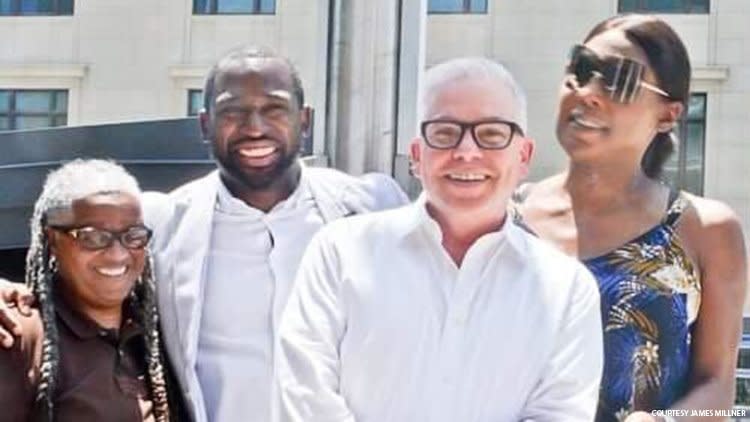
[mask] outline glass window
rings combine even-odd
[[[487,0],[429,0],[428,5],[428,13],[460,13],[487,14]]]
[[[735,405],[740,406],[750,406],[750,378],[737,377],[736,382],[736,392]]]
[[[44,112],[51,109],[51,102],[54,97],[47,91],[17,91],[15,97],[15,110],[20,113],[31,112]]]
[[[30,129],[39,128],[50,127],[52,126],[50,118],[45,116],[26,116],[20,115],[15,118],[15,125],[14,129],[18,130],[23,129]]]
[[[12,5],[13,1],[11,0],[0,0],[0,15],[10,15],[12,10]]]
[[[68,92],[64,90],[0,90],[0,130],[14,130],[62,126],[67,125]]]
[[[665,166],[664,173],[665,179],[678,189],[682,189],[701,196],[703,192],[705,139],[706,117],[706,93],[693,93],[689,99],[687,112],[675,131],[679,141],[675,152]]]
[[[276,0],[193,0],[193,14],[275,14]]]
[[[618,13],[633,12],[660,13],[693,14],[708,14],[710,10],[710,0],[619,0],[618,5]]]
[[[4,90],[0,90],[0,113],[7,113],[10,108],[10,95],[9,91]]]
[[[750,348],[742,347],[739,350],[738,360],[737,367],[739,369],[746,369],[750,371]],[[745,344],[741,345],[745,347]]]
[[[27,16],[66,15],[73,15],[73,6],[74,0],[0,0],[0,15]]]
[[[198,115],[200,111],[203,107],[203,94],[202,90],[196,89],[189,89],[188,92],[188,99],[187,116],[194,116]]]

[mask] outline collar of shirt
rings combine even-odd
[[[309,189],[307,173],[304,166],[301,166],[300,180],[298,185],[289,197],[277,204],[267,213],[250,206],[232,194],[223,182],[217,172],[217,198],[216,207],[225,213],[239,215],[261,218],[268,214],[283,212],[283,211],[296,209],[304,200],[312,198],[312,195]]]
[[[143,328],[133,317],[133,310],[128,299],[123,306],[124,311],[122,323],[119,331],[102,327],[70,305],[60,292],[54,294],[55,311],[59,319],[70,331],[74,336],[82,340],[86,340],[94,338],[98,336],[111,338],[119,342],[124,343],[137,336],[145,334]]]
[[[422,231],[428,235],[436,244],[442,245],[442,231],[438,223],[428,212],[426,207],[427,201],[425,192],[422,192],[416,200],[409,206],[410,210],[406,213],[407,217],[402,222],[401,227],[396,228],[402,237],[408,236],[417,232]],[[511,215],[506,212],[506,218],[501,228],[497,231],[485,234],[476,241],[475,245],[489,243],[498,243],[507,239],[510,244],[520,252],[524,252],[526,248],[523,236],[518,233],[519,229],[509,216]]]

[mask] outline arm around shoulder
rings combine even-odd
[[[32,411],[39,374],[43,337],[43,326],[38,311],[33,310],[29,316],[17,315],[18,319],[23,329],[22,337],[18,338],[11,349],[0,349],[0,407],[4,420],[27,420]]]
[[[376,210],[381,210],[399,207],[408,203],[409,199],[394,178],[381,173],[369,173],[361,177],[365,184],[374,197],[376,204]]]

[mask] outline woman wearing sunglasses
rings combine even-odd
[[[651,410],[680,409],[732,409],[734,393],[734,376],[747,271],[743,236],[738,218],[727,206],[719,202],[676,191],[660,180],[661,168],[674,149],[674,130],[689,98],[690,66],[686,48],[673,30],[655,16],[625,15],[606,19],[591,30],[582,45],[574,46],[560,92],[557,136],[569,159],[565,172],[518,190],[518,215],[531,230],[583,261],[599,281],[604,333],[605,363],[597,421],[671,420],[676,413],[652,414]]]
[[[146,247],[152,233],[143,225],[139,200],[140,191],[136,180],[117,164],[99,160],[75,160],[50,174],[36,203],[31,223],[31,243],[27,258],[26,282],[34,294],[38,307],[29,317],[18,315],[23,327],[23,335],[10,350],[0,349],[0,419],[10,421],[41,420],[54,421],[166,421],[170,419],[170,407],[167,400],[166,369],[160,347],[154,285]]]

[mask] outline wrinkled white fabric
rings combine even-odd
[[[305,254],[280,326],[280,351],[277,355],[278,410],[281,421],[448,422],[543,420],[590,421],[594,418],[602,366],[602,347],[598,289],[593,278],[585,267],[507,221],[501,230],[481,237],[468,251],[459,269],[441,246],[441,229],[427,214],[423,198],[412,205],[395,210],[336,221],[317,234]]]

